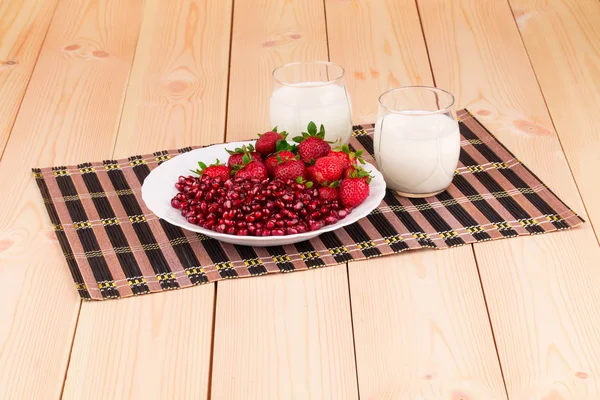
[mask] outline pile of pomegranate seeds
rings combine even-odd
[[[179,192],[171,201],[172,207],[179,209],[188,222],[217,232],[243,236],[276,236],[289,235],[318,230],[327,225],[333,224],[347,215],[351,209],[342,207],[338,200],[329,201],[321,199],[317,188],[309,188],[306,184],[291,180],[230,178],[225,180],[221,177],[211,177],[205,174],[200,177],[191,176],[187,177],[181,176],[175,186]]]

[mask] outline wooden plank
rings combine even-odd
[[[141,30],[114,155],[118,158],[140,153],[223,141],[224,134],[231,11],[231,1],[189,0],[153,0],[145,3]],[[214,284],[179,291],[99,304],[85,302],[82,307],[65,388],[65,398],[147,398],[151,397],[206,398],[208,390],[213,318]],[[113,321],[105,329],[97,321]]]
[[[597,156],[600,152],[600,116],[598,112],[600,106],[600,29],[597,23],[600,19],[600,2],[592,0],[550,1],[511,0],[512,10],[552,118],[590,218],[590,222],[595,226],[596,235],[600,240],[600,202],[596,201],[600,193],[598,183],[597,172],[600,168],[600,162]]]
[[[285,398],[357,398],[357,393],[347,275],[345,265],[307,272],[245,279],[233,282],[220,282],[217,290],[212,391],[212,398],[276,399]],[[259,8],[253,0],[235,0],[227,134],[227,141],[251,137],[268,128],[268,106],[271,89],[271,71],[280,64],[296,60],[327,59],[327,50],[323,2],[319,0],[292,2],[281,0],[266,0]]]
[[[55,8],[58,0],[25,0],[23,1],[8,1],[0,2],[0,110],[0,158],[3,152],[37,59]]]
[[[598,293],[600,251],[589,223],[571,231],[539,236],[491,242],[474,246],[508,391],[509,398],[595,399],[600,396],[600,300]],[[571,206],[585,216],[584,209],[552,125],[507,2],[466,0],[453,2],[419,1],[419,6],[436,82],[456,94],[460,107],[467,107],[519,157]]]
[[[110,154],[114,144],[116,130],[139,29],[139,3],[114,0],[62,0],[57,8],[0,166],[0,224],[0,278],[5,284],[0,296],[2,307],[0,330],[0,398],[56,398],[60,395],[80,302],[30,170],[32,166],[60,165],[103,158]]]
[[[421,251],[349,264],[349,270],[358,376],[361,398],[459,398],[463,393],[470,398],[495,399],[506,398],[505,391],[471,246],[440,252]],[[355,121],[373,122],[376,116],[378,94],[389,88],[401,85],[433,84],[415,1],[384,2],[364,0],[356,2],[327,1],[327,20],[331,60],[345,66],[348,87],[352,98]]]

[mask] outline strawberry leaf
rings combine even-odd
[[[304,138],[302,137],[294,137],[292,140],[297,143],[301,143],[302,142]]]
[[[307,128],[307,132],[312,135],[314,135],[317,133],[317,129],[316,124],[312,121],[308,124]]]

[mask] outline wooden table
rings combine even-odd
[[[0,399],[232,398],[423,399],[600,399],[600,186],[600,1],[591,0],[163,0],[1,0],[0,11],[0,282]],[[330,60],[344,66],[356,123],[374,121],[378,94],[393,86],[421,84],[447,88],[509,147],[589,223],[573,231],[485,243],[444,251],[422,251],[301,273],[238,280],[119,301],[83,302],[79,299],[29,168],[122,157],[161,149],[242,139],[267,129],[271,69],[285,62],[315,59]],[[366,268],[379,273],[366,280]]]

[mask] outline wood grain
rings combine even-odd
[[[0,111],[0,158],[3,152],[37,59],[58,0],[25,0],[23,1],[6,1],[0,2]]]
[[[358,374],[361,398],[376,399],[507,399],[491,332],[471,246],[459,248],[442,252],[432,251],[409,252],[395,257],[386,257],[376,261],[350,263],[350,282]],[[372,276],[372,268],[377,268],[377,276]]]
[[[357,398],[357,393],[347,275],[345,265],[300,273],[284,274],[219,283],[216,308],[212,392],[212,398],[276,399],[285,398]],[[249,0],[235,0],[227,134],[227,141],[252,137],[258,132],[268,129],[268,106],[271,89],[271,71],[278,65],[296,60],[327,59],[327,49],[323,3],[319,0],[292,2],[281,0],[267,0],[259,3]]]
[[[600,240],[600,203],[597,199],[600,195],[597,172],[600,168],[600,162],[597,156],[600,152],[600,115],[598,111],[600,107],[600,28],[597,23],[600,19],[600,2],[592,0],[549,1],[512,0],[510,4],[552,118],[589,215],[591,223],[595,226],[596,235]]]
[[[0,330],[0,398],[58,398],[61,390],[80,303],[70,275],[30,170],[34,166],[62,165],[87,160],[102,159],[111,153],[139,28],[140,3],[112,0],[64,0],[58,5],[0,165],[0,202],[0,278],[5,284],[0,296],[2,307]]]
[[[145,4],[143,24],[130,80],[114,157],[122,157],[165,149],[174,149],[192,145],[210,144],[224,141],[225,111],[229,62],[229,43],[231,15],[231,1],[185,0],[170,1],[154,0]]]
[[[306,398],[348,399],[357,397],[350,309],[346,268],[342,265],[314,271],[282,275],[283,274],[219,283],[217,294],[217,305],[213,373],[213,398],[276,399]]]
[[[506,399],[505,391],[471,246],[440,252],[422,251],[349,264],[349,271],[358,376],[361,398],[376,399],[397,399],[453,398]],[[416,6],[413,1],[375,1],[341,2],[332,0],[327,2],[327,21],[331,59],[344,66],[356,121],[373,122],[376,116],[378,95],[384,90],[402,85],[433,84]]]
[[[67,399],[97,399],[206,398],[211,342],[213,310],[212,306],[213,286],[206,286],[103,303],[95,302],[84,302],[79,320],[63,397]]]
[[[224,141],[224,130],[231,9],[231,1],[214,2],[209,0],[154,0],[145,2],[142,25],[114,155],[117,158],[164,149]],[[83,303],[65,388],[65,398],[206,398],[208,391],[213,319],[214,284],[175,292],[99,304]],[[107,328],[98,321],[112,321]]]
[[[600,253],[590,223],[568,232],[479,244],[474,247],[510,399],[597,399],[600,393],[600,298],[596,289],[600,283]],[[573,208],[585,216],[584,209],[551,122],[509,7],[506,2],[484,1],[468,1],[446,2],[420,1],[419,6],[436,83],[456,94],[459,107],[467,107],[546,183]]]

